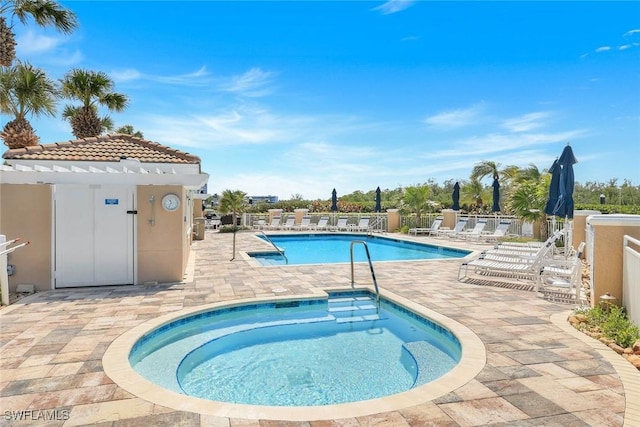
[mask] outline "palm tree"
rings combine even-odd
[[[464,203],[468,203],[473,211],[474,207],[476,211],[483,208],[484,204],[483,197],[486,191],[481,182],[477,179],[472,179],[468,182],[464,182],[461,187],[461,198]]]
[[[232,216],[233,244],[233,254],[231,260],[235,260],[235,254],[237,225],[237,215],[243,211],[245,207],[244,200],[246,193],[239,190],[224,190],[219,201],[218,209],[223,215],[231,212]]]
[[[114,83],[106,73],[73,68],[62,80],[62,93],[65,98],[81,101],[82,106],[66,106],[63,112],[63,117],[69,120],[72,127],[72,133],[78,138],[92,137],[100,135],[103,131],[113,129],[113,123],[108,115],[101,118],[98,115],[98,106],[105,106],[110,111],[121,112],[128,106],[128,98],[124,95],[113,91]]]
[[[54,116],[58,90],[53,80],[48,79],[44,71],[27,63],[18,62],[15,66],[0,69],[0,112],[11,115],[15,118],[8,122],[0,133],[0,137],[9,148],[20,148],[34,145],[38,145],[39,139],[28,120],[26,119],[27,115],[37,116],[44,115]]]
[[[26,24],[29,16],[40,26],[44,27],[52,24],[56,29],[64,33],[70,33],[73,29],[77,27],[77,21],[74,13],[52,0],[2,0],[0,3],[0,66],[5,67],[10,67],[15,59],[15,47],[16,45],[15,36],[12,30],[13,23],[7,25],[7,20],[5,15],[11,15],[11,22],[14,15],[22,24]]]
[[[538,222],[540,225],[542,238],[546,239],[548,234],[546,215],[544,211],[548,195],[548,190],[551,177],[550,173],[544,173],[537,179],[528,179],[520,181],[516,184],[507,201],[508,209],[516,216],[522,220],[530,222]]]
[[[405,193],[403,199],[404,203],[416,214],[416,226],[420,227],[420,222],[423,209],[427,209],[430,193],[430,188],[427,186],[412,186],[405,189]]]
[[[115,130],[116,133],[125,134],[140,138],[144,138],[143,133],[140,131],[136,131],[132,125],[127,124]]]

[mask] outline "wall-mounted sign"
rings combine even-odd
[[[118,205],[119,203],[119,199],[105,199],[105,205]]]

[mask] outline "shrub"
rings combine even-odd
[[[624,348],[631,347],[640,337],[640,331],[638,327],[629,320],[623,308],[613,305],[609,306],[611,307],[606,308],[599,306],[589,309],[576,310],[576,313],[581,313],[586,315],[588,329],[600,331],[604,336],[615,341],[620,346]]]

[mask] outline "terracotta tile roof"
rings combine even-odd
[[[3,155],[3,159],[40,160],[95,161],[118,161],[123,158],[134,158],[143,163],[189,163],[200,164],[200,157],[150,141],[124,134],[113,134],[75,140],[8,150]]]

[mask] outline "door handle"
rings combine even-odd
[[[126,213],[129,214],[136,214],[139,212],[136,210],[127,210]]]

